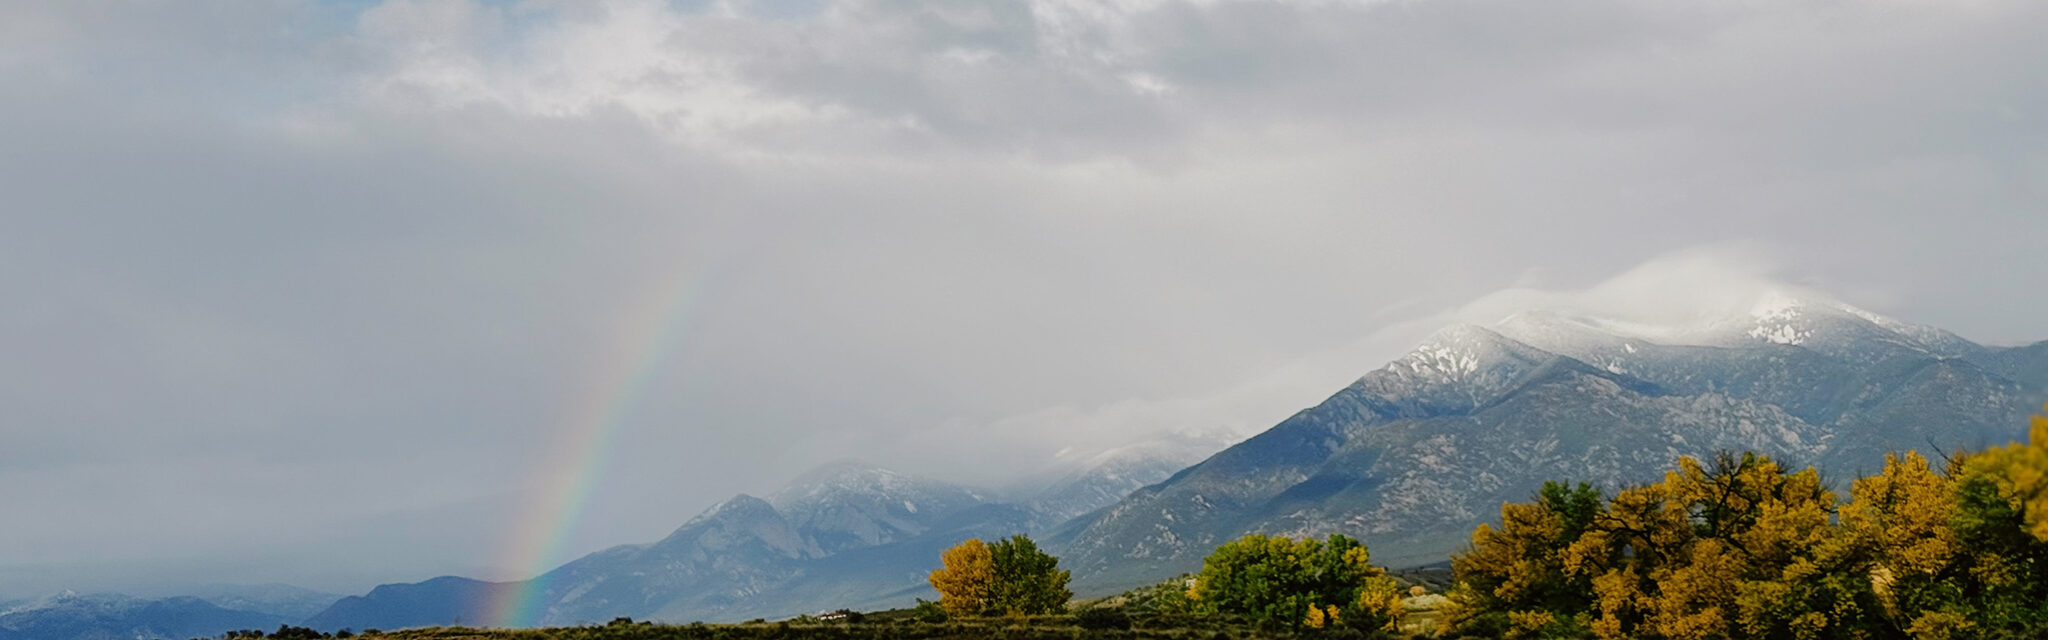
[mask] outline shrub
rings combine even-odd
[[[1120,610],[1111,608],[1091,608],[1081,611],[1077,616],[1077,623],[1082,629],[1097,630],[1106,630],[1111,629],[1124,630],[1132,628],[1132,621],[1130,617]]]

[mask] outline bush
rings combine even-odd
[[[1106,630],[1110,629],[1125,630],[1132,628],[1132,622],[1129,616],[1120,610],[1111,608],[1092,608],[1081,611],[1077,616],[1077,623],[1082,629],[1097,630]]]
[[[944,623],[948,621],[949,617],[947,613],[939,603],[918,599],[912,618],[919,622],[934,624]]]

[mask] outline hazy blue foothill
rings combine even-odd
[[[43,599],[16,604],[0,612],[0,640],[127,640],[137,638],[175,638],[214,637],[227,630],[246,629],[272,629],[297,618],[264,612],[228,609],[199,598],[186,596],[152,599],[112,594],[76,594],[66,593]]]

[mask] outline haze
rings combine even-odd
[[[1088,452],[1173,430],[1250,434],[1378,366],[1435,326],[1541,301],[1653,316],[1725,292],[1789,282],[1995,345],[2048,339],[2048,38],[2048,3],[2015,1],[1084,1],[721,0],[662,2],[301,1],[84,2],[27,0],[0,4],[0,557],[0,598],[63,590],[169,591],[193,583],[282,582],[343,592],[450,573],[504,579],[531,574],[502,551],[548,493],[580,482],[560,561],[612,544],[651,541],[733,492],[766,493],[809,467],[848,457],[960,481],[999,485]]]

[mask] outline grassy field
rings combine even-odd
[[[731,624],[662,624],[621,619],[602,625],[515,630],[438,627],[362,634],[356,637],[396,640],[1197,640],[1304,639],[1331,640],[1370,637],[1352,630],[1272,629],[1173,615],[1159,604],[1181,589],[1189,576],[1183,576],[1106,598],[1075,602],[1074,611],[1114,610],[1123,617],[1115,623],[1106,625],[1085,615],[1057,615],[966,619],[941,622],[920,621],[916,610],[904,609],[866,613],[855,622],[822,622],[807,617],[777,622],[759,621]],[[1430,637],[1441,620],[1437,609],[1445,600],[1436,593],[1451,582],[1447,567],[1427,567],[1394,572],[1403,586],[1420,586],[1427,594],[1407,599],[1401,636]]]
[[[958,622],[936,623],[907,622],[895,623],[825,624],[759,623],[720,625],[666,625],[642,623],[543,629],[504,630],[455,628],[428,628],[384,633],[373,637],[406,640],[885,640],[1232,640],[1260,638],[1363,638],[1360,634],[1344,632],[1319,632],[1299,633],[1242,627],[1087,629],[1074,625],[985,622]]]

